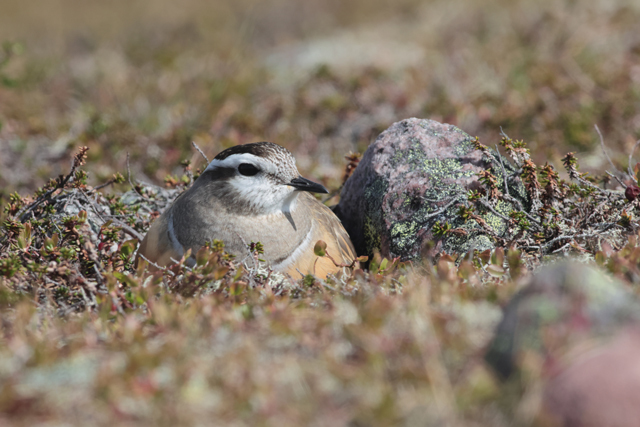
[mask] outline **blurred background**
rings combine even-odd
[[[363,0],[238,0],[128,1],[45,0],[34,2],[0,0],[0,190],[4,196],[15,190],[24,195],[69,168],[70,155],[78,145],[88,145],[90,183],[100,183],[118,171],[125,173],[128,152],[133,178],[160,184],[167,174],[180,172],[180,161],[191,159],[197,167],[204,163],[190,145],[194,140],[210,158],[222,149],[240,143],[268,140],[284,145],[295,153],[300,170],[337,188],[347,152],[362,151],[393,122],[413,116],[454,124],[491,147],[499,141],[501,128],[512,138],[528,141],[536,162],[550,161],[561,169],[560,157],[568,151],[576,151],[583,169],[601,174],[606,166],[594,125],[599,125],[617,167],[626,168],[629,153],[640,134],[640,0],[479,0],[475,1]]]

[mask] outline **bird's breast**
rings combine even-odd
[[[260,242],[264,248],[263,258],[273,265],[282,263],[299,249],[307,246],[312,234],[312,223],[309,217],[297,209],[290,211],[285,210],[264,215],[248,214],[231,214],[221,206],[210,203],[183,203],[175,206],[172,213],[174,234],[185,251],[190,247],[194,253],[208,241],[221,240],[225,243],[225,249],[230,253],[241,259],[249,254],[248,244]]]
[[[243,244],[242,240],[247,243],[256,242],[262,242],[264,249],[264,259],[274,266],[285,262],[298,252],[303,250],[308,246],[313,234],[312,223],[309,218],[299,215],[295,210],[291,212],[286,211],[262,216],[246,217],[239,217],[232,223],[227,224],[229,242],[233,241],[231,234],[237,233],[244,239],[235,239],[236,243],[240,243],[240,250],[246,252],[246,248]]]

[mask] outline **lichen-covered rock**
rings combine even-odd
[[[608,338],[617,331],[629,325],[640,324],[640,304],[622,284],[598,270],[587,265],[575,263],[561,263],[543,268],[534,275],[530,283],[514,296],[505,309],[503,317],[487,350],[485,360],[503,380],[509,378],[512,373],[523,370],[532,371],[539,375],[543,367],[553,368],[565,355],[569,349],[577,347],[586,342],[592,343]],[[531,366],[538,363],[542,366]]]
[[[419,258],[426,242],[434,240],[436,252],[463,253],[473,249],[484,250],[494,247],[493,235],[503,235],[507,230],[507,217],[514,206],[502,200],[496,201],[494,209],[502,218],[488,210],[478,213],[482,225],[476,220],[462,217],[459,213],[460,205],[466,202],[468,191],[481,188],[478,173],[490,169],[497,180],[498,189],[504,190],[503,170],[507,172],[510,194],[526,204],[526,193],[511,163],[496,153],[489,157],[474,147],[474,139],[457,127],[432,121],[412,118],[397,122],[381,134],[367,150],[353,174],[346,182],[341,194],[341,200],[334,210],[343,223],[360,255],[370,255],[377,250],[384,256],[390,258],[398,257],[402,260],[414,260]],[[432,228],[438,222],[452,231],[437,234]]]

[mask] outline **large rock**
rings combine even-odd
[[[463,253],[472,249],[485,250],[493,247],[494,243],[490,233],[474,220],[465,220],[458,215],[459,203],[466,203],[468,190],[481,188],[477,173],[489,168],[498,179],[499,190],[504,191],[502,165],[496,164],[501,157],[494,151],[492,160],[475,148],[469,135],[454,126],[433,121],[412,118],[398,122],[382,133],[367,150],[353,174],[346,182],[341,194],[341,200],[335,210],[350,235],[358,253],[362,255],[370,255],[377,250],[387,258],[399,257],[403,260],[418,259],[426,242],[435,241],[436,252]],[[509,178],[510,193],[526,204],[524,188],[510,163],[502,157],[502,162]],[[502,235],[507,229],[507,221],[488,211],[479,215],[497,236]],[[439,236],[431,230],[437,220],[442,224],[448,223],[455,231]],[[508,202],[496,201],[495,210],[506,218],[513,208]],[[442,213],[434,214],[446,206]]]

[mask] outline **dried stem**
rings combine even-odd
[[[208,158],[200,148],[195,142],[196,141],[192,141],[192,146],[198,151],[208,164],[209,163],[209,159]]]
[[[607,153],[604,141],[603,136],[599,128],[596,123],[596,125],[594,125],[595,129],[599,136],[600,142],[601,147],[604,154],[612,168],[617,172],[621,174],[623,174],[623,172],[619,171],[615,166],[612,161],[608,153]]]

